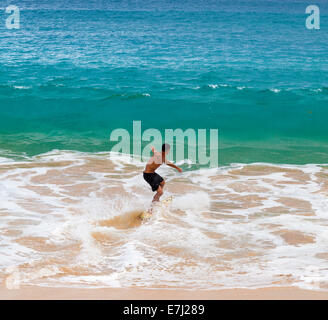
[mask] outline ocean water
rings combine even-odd
[[[90,152],[109,151],[112,146],[109,142],[110,132],[117,128],[125,128],[131,132],[133,120],[142,120],[142,129],[153,128],[163,130],[167,128],[219,128],[219,163],[226,164],[236,162],[247,163],[262,161],[274,163],[325,163],[327,156],[327,120],[328,68],[327,47],[328,35],[327,6],[324,1],[318,3],[321,9],[321,30],[309,30],[305,28],[305,1],[218,1],[206,2],[188,1],[179,4],[175,1],[105,2],[62,1],[52,5],[45,1],[21,1],[21,30],[5,30],[5,14],[3,9],[0,40],[0,149],[19,154],[35,155],[57,149],[73,150]]]
[[[0,276],[9,287],[29,283],[45,285],[174,287],[205,288],[292,285],[325,290],[328,286],[327,273],[327,239],[328,133],[326,121],[328,117],[328,5],[326,1],[315,1],[321,11],[321,30],[308,30],[305,26],[306,1],[96,1],[1,1],[0,24]],[[172,206],[159,212],[149,223],[141,224],[136,215],[149,207],[152,193],[142,179],[143,163],[111,153],[110,132],[118,127],[131,131],[134,120],[142,121],[142,129],[219,129],[219,163],[217,168],[202,167],[185,161],[182,176],[168,168],[159,169],[167,181],[166,195],[174,195]],[[4,9],[9,3],[21,7],[21,29],[6,30]]]

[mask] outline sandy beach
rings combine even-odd
[[[168,179],[165,197],[175,197],[169,207],[158,207],[150,221],[142,223],[138,216],[149,204],[152,196],[142,178],[143,163],[131,163],[130,158],[115,158],[114,155],[56,151],[18,163],[5,160],[0,165],[2,198],[0,206],[1,226],[0,230],[1,280],[7,280],[17,285],[23,286],[100,288],[183,288],[187,290],[215,290],[211,291],[198,291],[202,297],[215,298],[254,297],[254,291],[216,291],[225,288],[237,288],[302,287],[311,290],[324,290],[328,288],[327,267],[327,167],[316,165],[303,166],[262,164],[238,165],[221,168],[186,171],[183,178],[166,168],[159,172]],[[71,295],[65,288],[64,294],[68,298],[96,296],[110,298],[127,294],[131,298],[153,298],[154,291],[134,289],[109,289],[98,295],[96,290],[73,290]],[[194,291],[171,291],[164,289],[159,291],[158,298],[166,295],[170,298],[177,296],[194,298]],[[24,297],[39,297],[40,288],[26,295],[23,291],[7,293],[3,296]],[[43,296],[61,297],[57,289],[48,289]],[[291,297],[284,290],[278,297]],[[278,289],[272,289],[265,296],[275,294]]]
[[[0,299],[3,300],[182,300],[186,299],[191,300],[324,300],[328,299],[328,292],[316,291],[300,289],[295,287],[272,287],[256,289],[239,289],[207,290],[159,289],[137,288],[114,288],[92,289],[57,288],[30,286],[25,286],[18,289],[9,290],[3,286],[0,289]]]

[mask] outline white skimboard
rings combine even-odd
[[[169,196],[169,197],[163,200],[158,202],[152,203],[151,207],[147,211],[143,211],[139,216],[139,217],[142,221],[146,221],[150,219],[152,217],[154,210],[158,209],[159,208],[164,209],[168,207],[171,203],[173,199],[173,196]]]

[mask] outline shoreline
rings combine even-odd
[[[328,300],[328,291],[318,291],[302,289],[295,287],[272,287],[253,289],[238,288],[232,289],[204,290],[170,289],[132,288],[98,288],[94,289],[78,288],[25,286],[18,289],[11,289],[11,290],[1,285],[0,290],[0,300],[185,300],[278,300]]]

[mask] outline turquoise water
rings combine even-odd
[[[328,149],[327,119],[328,115],[328,14],[327,1],[316,1],[321,10],[321,30],[309,30],[305,28],[305,9],[308,3],[303,1],[180,1],[118,1],[107,3],[103,1],[61,1],[51,4],[44,1],[17,1],[13,3],[21,7],[21,29],[8,31],[4,26],[6,14],[1,9],[0,47],[0,156],[34,155],[58,149],[94,152],[110,150],[109,136],[112,129],[124,128],[132,132],[132,120],[142,120],[142,129],[155,128],[163,131],[167,128],[219,128],[219,164],[262,162],[295,164],[316,163],[327,163]],[[0,7],[4,8],[10,2],[0,1]]]

